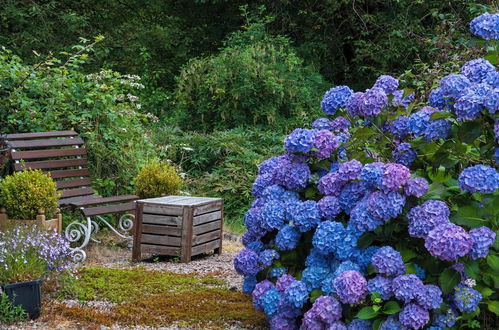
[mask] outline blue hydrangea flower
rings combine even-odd
[[[444,109],[448,106],[449,102],[449,101],[444,95],[443,89],[441,87],[437,87],[430,92],[429,97],[429,105],[432,107],[440,109]]]
[[[344,180],[351,180],[356,179],[362,170],[363,166],[359,161],[354,159],[343,163],[341,164],[340,165],[338,172],[342,176]]]
[[[367,198],[364,199],[357,203],[351,212],[349,222],[347,222],[361,232],[372,231],[376,229],[379,226],[383,224],[383,221],[376,218],[367,210]]]
[[[463,120],[472,120],[476,118],[483,108],[482,102],[482,98],[472,89],[468,88],[463,91],[458,95],[453,107],[458,119]]]
[[[308,267],[304,269],[302,273],[302,277],[301,281],[306,285],[308,290],[311,291],[315,289],[319,289],[321,286],[321,284],[324,279],[329,273],[329,268],[320,267],[314,266],[310,267]]]
[[[446,203],[442,201],[430,200],[420,205],[415,207],[408,212],[406,217],[409,223],[408,229],[411,237],[425,238],[432,229],[439,225],[444,224],[449,222],[450,211]]]
[[[306,163],[292,161],[288,158],[284,158],[280,160],[280,161],[275,171],[274,177],[275,183],[276,183],[290,190],[299,191],[305,188],[308,183],[311,173],[310,169]]]
[[[399,320],[402,325],[412,329],[421,329],[428,323],[430,319],[428,311],[417,304],[412,303],[404,306],[403,310],[399,314]]]
[[[346,325],[341,321],[336,321],[329,325],[330,326],[326,329],[331,330],[346,330],[348,329]]]
[[[268,280],[264,280],[256,284],[255,288],[252,293],[252,297],[254,306],[257,311],[263,311],[262,299],[261,299],[266,292],[271,289],[275,288],[274,284]]]
[[[433,141],[433,140],[444,139],[448,137],[451,128],[451,124],[448,120],[444,119],[440,119],[438,120],[431,120],[426,128],[424,132],[424,136],[426,141],[429,142]]]
[[[385,170],[385,164],[381,162],[374,162],[365,165],[360,173],[359,178],[366,187],[376,187],[380,186],[383,174]]]
[[[336,251],[336,246],[338,246],[344,238],[346,234],[346,230],[342,223],[338,222],[330,221],[324,221],[319,224],[314,234],[312,242],[314,247],[320,252],[324,254],[332,253]]]
[[[282,251],[291,250],[295,248],[298,244],[301,234],[299,230],[295,226],[285,225],[279,231],[276,236],[275,241],[277,248]]]
[[[397,89],[399,85],[399,84],[398,80],[391,76],[387,75],[381,75],[376,81],[373,87],[382,89],[385,93],[386,94],[390,94],[394,93]]]
[[[272,157],[268,159],[267,159],[260,164],[259,166],[258,173],[259,175],[270,174],[273,172],[276,167],[278,162],[279,162],[279,158],[277,157]]]
[[[424,285],[424,287],[422,291],[417,294],[416,298],[416,302],[422,307],[428,310],[435,309],[439,308],[443,301],[442,296],[442,292],[438,286],[430,284]]]
[[[353,255],[353,259],[356,264],[359,265],[361,273],[362,272],[366,272],[368,268],[368,267],[371,263],[373,255],[378,251],[379,247],[375,246],[370,246],[365,249],[360,250],[356,250]]]
[[[274,288],[270,288],[261,298],[261,304],[263,308],[264,313],[268,316],[266,317],[272,317],[277,311],[278,304],[281,298],[281,294]]]
[[[360,92],[355,92],[357,93],[352,94],[348,100],[346,106],[347,113],[351,116],[357,116],[361,115],[360,105],[363,97],[364,93]]]
[[[391,192],[386,194],[381,191],[375,191],[369,195],[367,202],[367,211],[375,218],[379,220],[387,221],[392,218],[396,217],[401,213],[406,201],[405,197],[401,194],[397,192]]]
[[[408,143],[400,143],[393,151],[393,158],[396,163],[409,167],[412,163],[417,157],[417,153],[413,150],[411,145]]]
[[[461,227],[449,222],[437,226],[430,231],[425,239],[425,246],[432,256],[447,261],[455,261],[459,258],[467,254],[471,249],[473,242],[469,234]]]
[[[400,275],[394,278],[392,284],[392,289],[394,294],[397,299],[408,303],[416,298],[424,289],[424,285],[422,281],[414,274],[408,274],[406,275]]]
[[[329,273],[324,279],[322,283],[321,290],[324,294],[329,295],[334,295],[335,291],[333,286],[333,282],[336,277],[334,273]]]
[[[319,223],[321,221],[318,207],[317,202],[309,200],[304,202],[299,203],[292,214],[293,224],[295,226],[302,232],[306,232],[316,227]]]
[[[348,100],[353,93],[353,91],[347,86],[338,86],[331,89],[326,92],[321,103],[321,107],[324,113],[331,115],[334,115],[337,109],[346,105]]]
[[[244,223],[246,227],[248,232],[253,236],[256,237],[261,237],[265,233],[265,229],[262,226],[262,219],[261,208],[250,208],[246,213],[244,219]]]
[[[457,312],[452,307],[448,307],[444,312],[439,314],[435,315],[433,322],[433,325],[445,328],[445,327],[450,328],[454,326],[456,319],[458,316]]]
[[[279,259],[279,257],[280,257],[278,252],[272,249],[268,249],[263,251],[259,254],[259,262],[262,267],[268,267],[272,264],[273,260]]]
[[[313,129],[320,130],[331,130],[332,128],[332,122],[327,118],[319,118],[313,122],[312,127]]]
[[[424,195],[428,192],[428,185],[429,187],[427,180],[423,178],[416,178],[408,181],[404,188],[404,193],[408,196],[422,197]]]
[[[281,299],[278,306],[278,313],[283,317],[291,319],[294,319],[298,317],[302,314],[301,308],[299,308],[295,306],[291,303],[285,299]]]
[[[486,77],[489,72],[495,72],[495,67],[488,61],[482,58],[479,58],[466,62],[461,69],[461,73],[468,78],[471,82],[475,83],[479,83]]]
[[[260,267],[258,263],[258,254],[250,249],[242,249],[239,253],[234,260],[234,267],[238,274],[245,275],[252,275],[257,273],[260,271]]]
[[[284,188],[276,184],[274,184],[265,188],[262,193],[261,198],[264,198],[266,202],[267,201],[271,200],[280,201],[282,196],[287,190]]]
[[[396,137],[400,139],[403,139],[409,135],[409,127],[408,125],[409,121],[409,117],[405,116],[400,116],[392,122],[389,128],[390,133],[394,135]]]
[[[373,278],[368,281],[368,287],[367,285],[368,290],[371,294],[375,292],[379,293],[382,299],[386,301],[390,299],[393,295],[392,286],[392,280],[388,278],[378,275],[377,276]]]
[[[395,276],[400,275],[405,273],[406,269],[405,265],[399,252],[389,246],[385,246],[378,249],[372,258],[372,264],[375,271],[381,274],[388,276]]]
[[[483,80],[482,82],[486,84],[492,88],[499,88],[499,72],[495,71],[491,72],[489,72]]]
[[[325,267],[325,268],[329,267],[330,262],[328,258],[327,253],[323,253],[320,249],[315,248],[311,248],[309,254],[306,259],[305,264],[308,267],[316,266],[321,267]]]
[[[484,13],[471,21],[470,25],[470,29],[473,34],[481,37],[487,40],[494,40],[499,39],[499,14]]]
[[[351,270],[353,271],[346,271],[341,274],[333,281],[333,285],[336,293],[339,299],[342,303],[349,304],[354,304],[359,302],[366,297],[367,293],[367,282],[365,278],[357,271]]]
[[[458,310],[464,313],[470,313],[475,311],[482,299],[482,295],[476,290],[464,285],[460,284],[454,288],[454,292],[452,297],[452,301]]]
[[[249,275],[244,277],[242,291],[246,294],[251,294],[255,288],[255,287],[257,283],[256,276],[254,275]]]
[[[291,285],[291,284],[295,282],[296,280],[293,276],[288,274],[285,274],[278,278],[278,279],[276,283],[276,287],[279,292],[284,293]]]
[[[267,230],[280,229],[284,225],[285,219],[286,210],[285,209],[285,205],[279,201],[271,200],[265,204],[265,205],[262,209],[262,227]]]
[[[388,98],[385,92],[380,88],[374,87],[369,89],[364,93],[359,101],[359,107],[360,115],[367,117],[374,117],[380,114],[383,108],[387,106],[388,102]]]
[[[407,328],[403,327],[399,320],[398,314],[395,315],[390,315],[380,326],[379,330],[406,330]]]
[[[347,329],[350,330],[370,330],[372,329],[372,325],[371,321],[362,319],[354,319],[348,324],[347,325]]]
[[[342,175],[337,172],[330,172],[319,180],[317,187],[319,191],[322,195],[333,196],[337,196],[340,192],[342,187],[346,184],[347,180]]]
[[[346,271],[349,271],[354,270],[360,272],[360,266],[357,264],[353,262],[348,260],[349,261],[345,261],[339,264],[337,268],[334,270],[332,278],[333,280],[337,278],[339,276]]]
[[[301,281],[295,281],[290,284],[290,286],[285,290],[284,295],[285,299],[290,303],[296,307],[301,308],[305,303],[308,299],[309,295],[309,293],[305,284]]]
[[[431,114],[439,110],[438,109],[429,107],[425,107],[419,111],[414,113],[410,116],[407,124],[408,132],[413,134],[415,137],[422,135],[425,131],[430,122]]]
[[[276,267],[278,268],[274,268],[270,269],[270,270],[268,274],[269,278],[278,278],[285,274],[287,272],[287,268],[283,267]]]
[[[314,155],[319,159],[325,159],[330,157],[333,151],[339,147],[340,143],[332,133],[328,130],[321,130],[316,133],[314,142],[313,146],[317,151],[314,152]]]
[[[489,166],[481,165],[477,165],[464,169],[463,171],[459,176],[458,180],[458,184],[461,190],[470,192],[471,193],[477,192],[486,193],[494,193],[499,187],[499,174],[496,169]]]
[[[355,205],[366,193],[366,188],[360,183],[362,182],[354,181],[345,185],[341,191],[339,195],[339,204],[345,213],[350,214],[350,212]]]
[[[273,183],[273,175],[266,173],[268,174],[258,175],[253,184],[252,189],[252,194],[256,197],[262,197],[263,193],[264,190]]]
[[[425,280],[426,276],[426,274],[425,270],[418,265],[416,264],[414,264],[414,267],[416,271],[416,276],[422,280]]]
[[[309,152],[313,145],[316,132],[315,130],[310,130],[298,128],[286,137],[285,142],[285,148],[288,153],[294,153],[298,152],[305,153]]]
[[[333,130],[335,132],[348,131],[349,127],[350,129],[351,124],[349,120],[341,116],[337,116],[331,123],[331,130]]]
[[[448,96],[450,97],[457,98],[461,93],[465,89],[471,85],[470,80],[465,76],[461,74],[452,74],[443,78],[440,82],[440,88],[442,89],[444,96]]]
[[[242,242],[245,247],[252,250],[256,252],[260,252],[264,247],[263,243],[258,239],[261,237],[256,237],[252,236],[250,232],[247,231],[243,236],[242,238]]]
[[[496,233],[487,227],[483,226],[479,228],[471,229],[469,233],[471,238],[473,242],[473,245],[469,255],[473,259],[484,258],[488,255],[489,249],[494,243],[496,239]]]
[[[483,104],[483,105],[488,109],[489,113],[493,114],[497,112],[499,109],[499,88],[493,88],[495,89],[491,89],[491,90],[484,99]]]
[[[320,215],[321,217],[328,220],[334,220],[339,213],[341,212],[341,208],[340,203],[338,198],[333,196],[325,196],[320,201],[319,199],[318,204]]]
[[[413,92],[405,97],[403,98],[405,91],[403,90],[398,90],[394,92],[393,93],[392,105],[395,106],[400,106],[406,108],[408,107],[410,103],[414,100],[415,96],[415,93]]]
[[[345,228],[343,239],[339,243],[339,244],[335,246],[335,254],[338,259],[344,261],[349,259],[355,252],[358,240],[362,233],[356,230],[357,229],[348,225],[346,229]]]
[[[394,163],[385,164],[384,171],[382,175],[380,188],[386,192],[395,192],[399,189],[406,184],[410,176],[410,172],[408,168],[403,165]]]

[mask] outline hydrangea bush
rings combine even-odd
[[[247,230],[243,237],[244,248],[234,260],[235,270],[244,277],[243,291],[251,295],[256,309],[265,313],[272,329],[439,329],[464,326],[477,327],[476,317],[483,307],[499,316],[498,294],[494,289],[499,281],[499,246],[497,242],[499,205],[499,174],[497,170],[499,130],[497,111],[499,106],[499,82],[495,61],[497,53],[494,49],[488,59],[478,59],[466,63],[460,72],[444,77],[432,91],[427,104],[411,104],[413,93],[400,88],[397,78],[382,76],[366,92],[355,92],[346,86],[338,86],[327,91],[321,105],[328,117],[317,119],[310,129],[298,128],[285,138],[286,154],[268,159],[261,164],[253,189],[255,200],[244,219]],[[471,22],[471,32],[494,43],[498,36],[498,14],[484,14]]]

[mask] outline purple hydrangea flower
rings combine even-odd
[[[320,220],[319,208],[316,201],[309,200],[307,201],[298,203],[292,215],[293,223],[301,232],[306,232],[314,228],[319,224]]]
[[[405,97],[403,98],[405,91],[403,90],[398,90],[394,92],[393,93],[392,105],[395,106],[400,106],[406,108],[408,107],[410,103],[414,100],[415,96],[415,93],[413,92]]]
[[[370,246],[365,249],[360,250],[356,250],[353,255],[353,259],[356,264],[359,265],[361,273],[362,272],[366,272],[368,268],[368,267],[371,263],[373,255],[378,251],[379,247],[375,246]]]
[[[433,324],[434,325],[444,328],[445,327],[450,328],[454,326],[456,319],[458,316],[457,312],[452,307],[448,307],[443,313],[438,314],[434,317]]]
[[[351,180],[356,179],[362,170],[363,166],[360,162],[354,159],[343,163],[341,164],[340,165],[338,172],[342,177],[345,180]]]
[[[298,244],[301,234],[299,230],[295,226],[285,225],[279,231],[276,236],[275,241],[277,248],[282,251],[291,250],[295,248]]]
[[[499,14],[484,13],[471,21],[470,25],[470,29],[473,34],[481,37],[487,40],[494,40],[499,39]]]
[[[381,184],[382,176],[385,170],[385,164],[381,162],[374,162],[365,165],[362,170],[359,177],[362,183],[368,187],[377,187]]]
[[[259,166],[258,174],[260,175],[269,174],[267,173],[271,174],[273,172],[277,165],[279,161],[279,158],[277,157],[272,157],[262,162]]]
[[[330,172],[319,180],[317,187],[320,193],[324,195],[333,196],[337,196],[340,192],[342,187],[346,184],[347,180],[338,172]]]
[[[485,258],[489,251],[490,246],[494,244],[496,237],[496,233],[487,227],[483,226],[479,228],[471,229],[469,233],[472,240],[473,244],[472,248],[470,252],[470,256],[472,259]]]
[[[348,100],[346,105],[346,109],[349,115],[353,117],[354,116],[362,115],[361,114],[360,106],[364,93],[360,92],[355,92],[357,93],[352,94]]]
[[[499,72],[495,71],[491,72],[489,72],[483,80],[482,82],[486,84],[492,88],[499,88]]]
[[[326,268],[330,266],[330,260],[328,255],[324,253],[320,250],[316,248],[311,248],[309,254],[307,257],[305,262],[305,266],[309,267],[314,266],[324,267]]]
[[[398,314],[394,315],[390,315],[380,326],[379,330],[405,330],[408,328],[403,327],[399,320]]]
[[[401,194],[397,192],[391,192],[386,194],[381,191],[375,191],[368,196],[367,203],[367,211],[375,218],[379,220],[387,221],[392,218],[396,217],[401,213],[406,201],[405,197]]]
[[[465,168],[458,178],[458,184],[461,190],[470,192],[471,193],[477,192],[486,193],[494,193],[499,187],[499,174],[496,169],[489,166],[481,165],[476,165],[476,166]]]
[[[418,305],[413,303],[405,305],[399,315],[399,319],[401,324],[412,329],[420,329],[424,327],[428,323],[430,318],[429,316],[429,312],[425,309]]]
[[[320,130],[331,130],[332,128],[332,122],[327,118],[319,118],[313,122],[312,127],[313,129]]]
[[[365,117],[374,117],[380,114],[383,108],[387,106],[388,102],[388,98],[385,92],[380,88],[374,87],[369,89],[364,93],[359,101],[359,110],[361,115]]]
[[[442,296],[442,292],[438,286],[430,284],[426,284],[421,292],[417,293],[416,300],[419,305],[424,308],[428,310],[435,309],[439,308],[443,301]]]
[[[326,328],[325,324],[322,322],[309,310],[304,314],[300,328],[300,330],[310,330],[321,329],[321,330]]]
[[[288,318],[284,317],[279,313],[277,313],[270,319],[269,326],[271,330],[296,330],[298,329],[297,322],[295,318]]]
[[[359,232],[373,231],[379,226],[383,224],[383,221],[376,218],[367,210],[367,198],[364,198],[363,200],[357,203],[350,213],[350,217],[349,224],[356,228]]]
[[[260,271],[260,267],[258,263],[258,254],[250,249],[242,249],[239,253],[234,260],[234,267],[238,274],[245,275],[251,275],[255,274]]]
[[[392,122],[389,129],[390,133],[394,135],[396,137],[400,139],[403,139],[408,136],[409,132],[409,127],[408,125],[409,121],[409,117],[405,116],[400,116]]]
[[[288,153],[294,153],[298,152],[305,153],[309,152],[312,147],[314,143],[314,139],[316,132],[315,130],[310,130],[298,128],[286,137],[285,142],[285,148]]]
[[[429,142],[433,141],[433,140],[444,139],[448,137],[451,128],[451,124],[448,120],[444,119],[440,119],[438,120],[431,120],[426,128],[424,132],[424,136],[426,141]]]
[[[423,134],[429,124],[431,116],[433,113],[438,111],[438,109],[430,107],[424,107],[419,111],[411,115],[407,124],[408,128],[408,132],[414,134],[414,136],[419,136]]]
[[[281,295],[275,288],[271,288],[264,294],[263,295],[260,300],[262,302],[260,303],[263,308],[263,310],[267,316],[267,317],[271,317],[277,312],[277,308],[280,300],[281,299]]]
[[[257,283],[256,276],[254,275],[249,275],[244,277],[242,291],[246,294],[251,294],[255,288],[255,287]]]
[[[321,130],[316,133],[314,142],[313,147],[318,150],[313,153],[319,159],[325,159],[330,157],[331,153],[339,147],[339,143],[335,137],[330,131],[326,130]]]
[[[392,284],[392,289],[394,294],[397,299],[408,303],[413,300],[417,298],[418,294],[424,290],[424,285],[422,281],[414,274],[408,274],[406,275],[400,275],[394,278]]]
[[[428,191],[428,185],[429,187],[427,180],[423,178],[416,178],[408,181],[404,188],[404,191],[407,196],[414,196],[419,198],[426,194]]]
[[[447,261],[455,261],[459,258],[467,254],[471,249],[473,242],[469,234],[461,227],[453,224],[449,222],[449,223],[440,224],[431,230],[425,240],[425,246],[432,256]]]
[[[417,153],[413,150],[411,145],[408,143],[402,143],[396,147],[393,151],[393,158],[396,163],[401,164],[407,167],[411,165],[413,161],[417,158]]]
[[[383,191],[390,192],[390,191],[394,192],[406,184],[410,176],[410,172],[408,168],[403,165],[394,163],[385,164],[385,170],[383,173],[381,181],[381,187]]]
[[[378,249],[372,258],[372,264],[375,271],[381,274],[388,276],[397,276],[405,273],[406,268],[401,256],[399,252],[389,246],[385,246]]]
[[[250,208],[246,213],[244,219],[244,223],[246,227],[248,232],[252,235],[256,237],[261,237],[265,233],[265,229],[262,228],[262,219],[261,208]]]
[[[350,330],[371,330],[372,328],[372,326],[371,321],[362,319],[354,319],[347,325],[347,329]]]
[[[263,192],[268,186],[272,185],[273,181],[273,175],[268,173],[262,175],[258,175],[253,184],[252,189],[252,194],[256,197],[262,197]]]
[[[345,271],[333,281],[333,285],[336,293],[342,303],[348,304],[352,304],[359,303],[367,294],[367,282],[365,278],[357,271]]]
[[[314,301],[312,308],[308,311],[313,314],[314,317],[322,322],[327,325],[329,325],[336,321],[340,320],[342,316],[342,310],[341,305],[335,298],[328,296],[320,296]]]
[[[464,313],[470,313],[475,311],[479,304],[482,299],[482,295],[476,290],[462,284],[458,284],[454,289],[454,293],[451,299],[457,309]]]
[[[489,72],[495,72],[495,67],[488,61],[482,58],[479,58],[466,62],[461,69],[461,73],[468,78],[471,82],[475,83],[479,83],[486,77]]]
[[[444,95],[456,98],[460,95],[462,91],[471,85],[470,80],[465,76],[461,74],[452,74],[443,78],[440,82],[440,87],[442,90]]]
[[[331,123],[331,130],[333,130],[335,132],[346,131],[350,128],[351,124],[349,120],[341,116],[337,116]]]
[[[373,87],[382,89],[385,93],[386,94],[390,94],[394,93],[397,89],[399,85],[399,84],[398,80],[388,75],[381,75],[376,81]]]
[[[323,99],[321,103],[322,110],[327,114],[332,115],[341,107],[346,105],[348,100],[353,93],[353,91],[347,86],[338,86],[331,89],[326,92]]]
[[[276,287],[279,292],[284,293],[286,289],[290,287],[290,285],[296,281],[296,280],[293,276],[288,274],[285,274],[278,278],[278,279],[276,283]]]
[[[376,292],[380,295],[383,300],[388,300],[393,296],[392,285],[392,280],[388,278],[378,275],[372,279],[371,278],[368,282],[368,290],[371,294],[375,292]]]
[[[266,292],[271,289],[275,288],[274,284],[268,280],[264,280],[256,284],[255,288],[252,293],[254,306],[257,311],[263,311],[262,299],[261,299]]]
[[[333,196],[326,196],[322,198],[322,199],[318,201],[318,205],[320,214],[321,217],[326,219],[329,220],[334,220],[339,213],[341,212],[341,208],[340,203],[338,198]]]
[[[348,330],[347,326],[343,322],[339,321],[336,321],[329,325],[330,326],[326,329],[329,330]]]
[[[300,191],[307,186],[311,173],[310,169],[306,163],[292,161],[288,158],[284,158],[280,160],[280,161],[275,171],[274,179],[276,183],[290,190]]]
[[[495,88],[490,90],[490,91],[484,99],[483,104],[487,109],[488,109],[489,113],[493,114],[499,110],[499,88]]]
[[[355,205],[367,192],[365,188],[361,183],[362,182],[354,181],[345,185],[341,191],[339,195],[339,203],[342,209],[345,213],[350,214],[350,212]]]
[[[463,120],[472,120],[476,118],[483,108],[482,101],[482,97],[478,95],[475,91],[470,88],[463,91],[458,95],[453,107],[458,119]]]
[[[431,230],[440,225],[448,223],[450,211],[446,203],[442,201],[430,200],[420,205],[415,207],[408,212],[407,217],[409,223],[408,230],[411,237],[425,238]]]
[[[306,286],[303,282],[299,281],[293,281],[290,285],[284,292],[284,296],[287,302],[288,302],[296,307],[301,308],[305,303],[308,299],[309,293]]]

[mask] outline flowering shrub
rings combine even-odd
[[[135,186],[137,194],[141,197],[145,198],[158,197],[163,194],[170,195],[178,194],[179,190],[183,186],[183,181],[182,179],[171,165],[165,162],[162,163],[158,162],[154,162],[141,169],[135,179]]]
[[[459,73],[445,76],[429,96],[430,106],[421,107],[396,101],[409,97],[411,91],[398,90],[399,82],[390,76],[381,76],[372,87],[364,92],[354,92],[345,86],[335,87],[325,94],[322,106],[324,112],[338,117],[317,119],[311,129],[296,129],[285,140],[286,154],[262,162],[254,188],[255,201],[245,217],[246,232],[243,237],[244,248],[234,260],[236,271],[245,276],[243,292],[252,293],[255,308],[266,313],[271,329],[411,329],[477,326],[476,316],[480,313],[479,304],[487,305],[488,310],[499,315],[498,294],[493,289],[498,280],[499,260],[496,238],[498,230],[499,176],[493,155],[498,137],[494,132],[498,99],[497,86],[491,77],[497,73],[494,65],[483,59],[467,62]],[[487,30],[498,16],[486,14],[478,26]],[[339,129],[333,129],[339,117],[350,122]]]
[[[70,270],[72,266],[70,246],[68,241],[62,236],[55,232],[40,229],[35,226],[21,226],[14,227],[0,233],[0,283],[3,284],[13,283],[38,279],[47,275],[53,275],[66,270]]]

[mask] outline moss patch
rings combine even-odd
[[[97,267],[83,269],[79,275],[79,279],[75,281],[73,291],[76,298],[83,302],[94,300],[105,300],[116,304],[107,309],[101,311],[91,307],[78,306],[70,307],[60,304],[54,305],[54,311],[72,320],[95,323],[108,326],[113,324],[132,325],[165,326],[174,324],[187,327],[210,327],[219,328],[225,325],[235,325],[247,328],[256,328],[265,327],[265,318],[263,314],[255,311],[252,305],[250,297],[240,292],[231,291],[226,288],[224,282],[212,276],[201,277],[157,271],[149,271],[142,269],[118,269]]]

